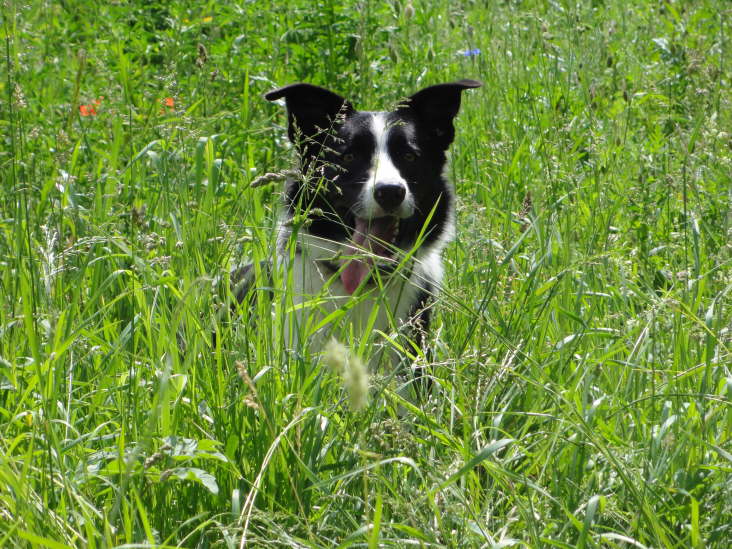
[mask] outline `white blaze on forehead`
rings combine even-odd
[[[385,113],[375,113],[372,118],[371,128],[376,142],[376,148],[374,157],[372,163],[371,184],[380,183],[400,183],[406,185],[398,170],[394,164],[388,152],[387,143],[389,135],[392,129],[393,125],[388,122]]]
[[[362,209],[362,216],[368,218],[382,216],[384,212],[374,199],[374,186],[378,183],[402,184],[406,191],[404,201],[395,213],[399,217],[405,218],[411,216],[414,210],[414,200],[406,181],[402,176],[394,163],[388,150],[388,141],[390,133],[395,125],[388,120],[388,113],[372,113],[371,124],[371,129],[375,142],[375,150],[371,162],[368,180],[364,185],[361,195],[360,202]]]

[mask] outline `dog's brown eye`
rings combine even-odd
[[[347,153],[343,155],[342,158],[345,163],[351,163],[354,159],[355,158],[353,153]]]
[[[414,162],[416,159],[416,155],[412,153],[408,153],[404,154],[404,159],[408,162]]]

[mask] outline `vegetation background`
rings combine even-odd
[[[723,1],[362,0],[356,1],[5,1],[1,3],[0,164],[0,547],[379,547],[732,547],[732,299],[732,139],[730,4]],[[295,158],[285,141],[283,109],[260,98],[263,92],[297,80],[326,85],[366,108],[383,108],[427,85],[465,77],[482,79],[485,87],[465,94],[449,171],[459,197],[459,238],[448,248],[446,287],[437,309],[433,395],[421,402],[402,401],[388,376],[373,375],[368,407],[351,411],[339,378],[316,356],[288,355],[275,333],[283,310],[266,308],[228,323],[215,316],[226,274],[237,261],[271,257],[281,185],[250,186],[256,176],[291,167]]]

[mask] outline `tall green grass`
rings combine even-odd
[[[406,0],[391,2],[161,2],[95,3],[34,1],[2,3],[0,105],[0,547],[446,546],[451,547],[729,547],[732,543],[732,313],[732,167],[729,12],[726,2],[459,2]],[[430,398],[405,399],[390,371],[374,371],[367,409],[351,411],[338,375],[309,352],[289,352],[283,340],[282,290],[233,315],[220,314],[230,267],[242,262],[272,257],[281,185],[250,186],[257,176],[293,166],[282,109],[261,99],[262,92],[298,80],[329,86],[369,109],[385,107],[426,85],[464,77],[483,79],[485,86],[464,96],[448,173],[459,195],[458,238],[446,251],[447,275],[431,342],[435,384]]]

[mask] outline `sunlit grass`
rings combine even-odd
[[[305,546],[544,547],[729,547],[732,543],[732,405],[732,300],[732,164],[728,8],[724,2],[584,2],[580,3],[366,2],[351,3],[153,3],[12,2],[1,5],[0,107],[0,547],[111,547],[132,544],[165,547]],[[299,79],[331,87],[367,110],[386,106],[426,85],[463,77],[482,79],[486,86],[464,95],[448,172],[458,194],[458,238],[446,251],[447,275],[431,340],[433,389],[429,398],[405,397],[404,378],[387,370],[371,371],[369,396],[355,406],[340,374],[306,351],[290,352],[284,340],[288,281],[255,274],[258,299],[229,313],[228,269],[243,262],[268,262],[274,253],[281,182],[256,178],[293,167],[282,108],[260,99],[263,92]],[[361,350],[346,329],[340,335],[357,361]]]

